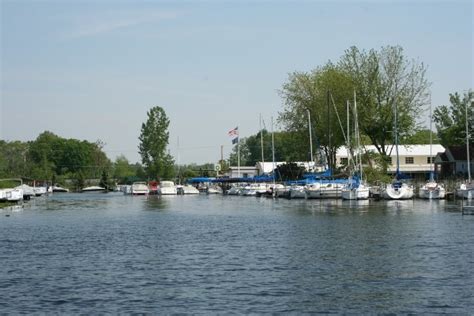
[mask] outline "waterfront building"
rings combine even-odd
[[[445,151],[445,148],[441,145],[437,144],[433,144],[430,151],[430,144],[422,145],[398,145],[399,157],[399,164],[400,172],[416,180],[423,181],[429,178],[430,173],[433,169],[433,163],[437,154]],[[396,157],[396,150],[394,145],[386,145],[386,150],[390,157],[390,159],[387,171],[390,175],[395,175],[397,166]],[[347,147],[343,146],[338,149],[336,156],[337,167],[341,167],[347,165],[348,157]],[[378,153],[374,145],[368,145],[363,148],[363,152],[371,152]]]

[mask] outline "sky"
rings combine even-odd
[[[84,139],[93,142],[99,139],[105,143],[104,150],[112,161],[122,153],[132,162],[139,162],[138,146],[141,124],[146,121],[148,109],[161,105],[170,119],[169,151],[179,163],[215,163],[221,158],[221,144],[227,159],[233,144],[226,133],[238,125],[241,138],[258,133],[260,113],[268,130],[272,116],[275,121],[283,107],[283,101],[278,92],[293,71],[309,71],[331,60],[336,62],[351,45],[367,51],[389,45],[403,46],[405,56],[428,65],[427,77],[432,83],[431,90],[433,107],[449,103],[449,93],[464,92],[474,87],[473,64],[473,2],[464,0],[440,1],[337,1],[139,1],[110,0],[54,1],[0,0],[1,20],[1,75],[0,140],[33,140],[46,129],[64,138]]]

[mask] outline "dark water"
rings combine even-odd
[[[474,312],[474,216],[464,216],[451,210],[449,202],[406,201],[402,202],[371,201],[355,202],[304,200],[296,201],[214,196],[136,197],[108,194],[58,194],[52,197],[36,199],[19,212],[0,211],[0,312],[5,313],[197,313],[205,314],[241,313],[381,313],[468,314]]]

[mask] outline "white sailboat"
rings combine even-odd
[[[399,160],[398,141],[397,110],[397,106],[395,103],[394,112],[395,121],[394,124],[395,141],[396,155],[396,161],[397,167],[396,172],[396,176],[393,182],[389,184],[383,189],[382,194],[383,198],[392,200],[411,199],[414,195],[414,191],[413,186],[401,180],[401,174],[399,168]]]
[[[471,176],[470,163],[471,165],[470,158],[470,137],[469,133],[468,114],[468,104],[466,103],[465,115],[466,137],[467,164],[467,168],[468,178],[467,182],[461,183],[457,189],[456,190],[456,195],[461,198],[468,199],[474,199],[474,184],[472,181]]]
[[[438,183],[434,179],[434,174],[432,150],[432,119],[431,100],[430,96],[430,178],[427,183],[421,186],[419,190],[419,197],[423,199],[445,199],[445,189],[443,185]]]
[[[363,171],[361,157],[360,134],[359,136],[357,111],[356,94],[354,90],[354,134],[357,144],[355,167],[356,172],[354,172],[347,184],[343,188],[341,193],[342,199],[347,200],[365,200],[369,198],[369,188],[363,181]],[[349,135],[350,131],[349,124],[349,105],[347,108],[347,133],[349,157],[348,165],[349,165],[355,161],[351,159],[350,148]]]

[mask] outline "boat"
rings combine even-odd
[[[420,187],[419,192],[419,197],[423,199],[444,199],[445,197],[446,192],[444,186],[440,184],[433,180],[430,180],[422,186]]]
[[[46,194],[47,192],[47,187],[40,186],[38,187],[33,187],[33,190],[36,197],[38,197]]]
[[[292,185],[289,190],[289,197],[290,199],[303,198],[303,199],[306,198],[305,186],[299,185]]]
[[[52,192],[57,193],[64,193],[69,192],[69,190],[65,188],[58,186],[52,186]]]
[[[133,182],[130,190],[132,195],[148,195],[149,193],[149,191],[148,186],[146,182]]]
[[[220,187],[216,185],[210,185],[212,186],[208,186],[206,192],[208,194],[222,194],[223,192],[221,188],[222,187]]]
[[[157,181],[149,181],[148,186],[149,190],[149,194],[152,195],[157,195],[158,193],[159,186]]]
[[[106,190],[105,188],[98,186],[88,186],[90,187],[86,187],[81,190],[81,193],[94,192],[105,192]]]
[[[336,180],[327,180],[323,182],[323,181],[313,183],[306,186],[305,191],[307,199],[313,199],[334,198],[341,198],[342,190],[344,186],[344,183]]]
[[[290,198],[290,186],[286,186],[281,184],[278,184],[273,187],[274,197],[281,198]]]
[[[178,185],[176,186],[177,192],[177,194],[187,195],[192,194],[198,194],[200,193],[198,189],[191,185]]]
[[[421,186],[419,190],[419,197],[423,199],[444,199],[445,197],[446,191],[443,185],[437,183],[434,179],[434,170],[432,158],[430,158],[430,178],[427,183]],[[432,157],[432,121],[431,100],[430,103],[430,157]]]
[[[23,193],[23,200],[29,200],[36,195],[35,194],[33,187],[30,186],[25,184],[22,184],[14,188],[17,189],[21,189]]]
[[[18,202],[23,200],[23,191],[22,189],[14,188],[9,188],[5,189],[0,189],[0,202]]]
[[[370,192],[370,188],[363,180],[363,171],[361,155],[360,134],[359,134],[357,109],[356,94],[354,90],[354,135],[356,142],[356,151],[355,159],[352,158],[350,147],[350,140],[349,133],[350,135],[349,120],[349,101],[347,104],[347,140],[348,156],[349,158],[348,163],[348,167],[351,168],[351,163],[354,165],[351,170],[351,177],[342,189],[341,194],[342,199],[347,200],[365,200],[369,198]]]
[[[175,185],[173,181],[161,181],[158,190],[158,194],[161,195],[177,195],[177,190]]]
[[[456,190],[456,195],[461,198],[466,199],[474,199],[474,184],[471,179],[471,171],[470,167],[471,163],[470,158],[470,141],[468,118],[468,106],[466,106],[465,114],[466,136],[466,143],[467,165],[467,169],[468,177],[467,182],[461,183],[457,189]]]
[[[397,106],[395,103],[394,110],[394,120],[395,118],[394,127],[395,142],[396,156],[396,172],[394,180],[390,183],[386,185],[382,192],[382,197],[385,199],[395,200],[408,199],[412,198],[414,195],[414,190],[412,185],[405,182],[399,168],[400,163],[399,162],[398,139],[398,134],[397,111]]]

